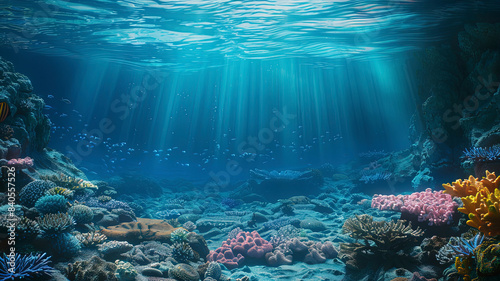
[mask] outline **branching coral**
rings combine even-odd
[[[90,231],[92,232],[84,233],[77,234],[76,237],[84,247],[91,248],[95,247],[107,240],[107,237],[99,231]]]
[[[42,233],[47,234],[56,234],[66,232],[70,230],[74,226],[74,221],[72,217],[67,214],[63,213],[58,213],[56,214],[45,214],[42,218],[38,218],[38,224]]]
[[[477,194],[468,196],[462,198],[463,206],[457,210],[468,215],[469,219],[466,224],[475,228],[488,236],[493,236],[500,235],[500,191],[497,187],[492,193],[488,188],[484,187]]]
[[[470,160],[474,162],[491,161],[496,161],[500,160],[500,146],[494,146],[492,147],[485,148],[479,147],[471,147],[470,149],[466,149],[463,153],[463,158],[467,160]]]
[[[372,216],[366,215],[355,216],[357,217],[346,220],[343,226],[343,231],[350,234],[348,235],[357,240],[363,240],[364,243],[354,242],[356,243],[341,243],[340,246],[342,256],[348,260],[346,263],[355,268],[360,267],[359,259],[367,259],[382,260],[387,261],[385,265],[390,266],[400,258],[409,256],[401,255],[401,251],[407,250],[412,243],[416,241],[416,238],[422,236],[424,231],[419,228],[412,230],[411,223],[404,225],[405,221],[399,220],[396,222],[392,221],[388,222],[384,221],[374,221]]]
[[[464,197],[472,195],[476,195],[483,187],[487,188],[490,192],[494,192],[494,190],[500,186],[500,176],[497,177],[494,172],[490,173],[489,171],[486,171],[486,177],[480,180],[470,175],[469,179],[463,180],[459,179],[451,184],[447,183],[442,185],[445,190],[443,193],[447,193],[454,197]]]
[[[32,254],[28,255],[24,255],[16,254],[15,257],[14,268],[14,272],[10,272],[9,270],[11,267],[10,258],[3,253],[3,257],[0,257],[0,280],[10,280],[27,279],[48,274],[54,269],[48,265],[50,262],[50,256],[46,256],[45,253],[43,254],[34,255]]]

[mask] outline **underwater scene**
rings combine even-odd
[[[275,280],[388,281],[487,281],[500,279],[500,1],[472,0],[115,0],[1,0],[0,9],[0,280],[114,281],[258,281]]]

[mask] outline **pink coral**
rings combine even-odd
[[[243,263],[244,259],[244,258],[240,253],[236,256],[234,256],[234,254],[231,248],[225,247],[220,247],[214,251],[210,251],[209,256],[208,254],[207,259],[208,261],[217,262],[224,264],[228,269],[233,269],[238,267]]]
[[[236,238],[228,239],[222,243],[221,247],[220,247],[214,251],[211,251],[207,257],[208,260],[223,263],[228,268],[232,267],[234,268],[240,265],[243,257],[246,257],[258,259],[264,258],[265,254],[270,252],[273,250],[273,246],[266,240],[260,237],[257,231],[247,232],[242,232],[237,234]]]
[[[22,158],[12,159],[8,160],[7,165],[10,166],[15,167],[18,169],[22,169],[31,168],[34,164],[34,163],[33,159],[29,157],[24,157],[26,158]]]
[[[240,253],[244,256],[247,256],[253,258],[262,258],[267,253],[272,251],[273,247],[268,241],[260,237],[257,231],[250,232],[241,232],[233,239],[229,239],[222,243],[222,247],[226,246],[232,249],[236,253]]]
[[[430,225],[438,225],[449,224],[458,205],[449,194],[443,194],[442,192],[434,191],[434,192],[429,188],[425,190],[426,191],[413,193],[409,195],[374,195],[371,206],[382,210],[395,210],[412,214],[417,215],[419,222],[428,221]]]

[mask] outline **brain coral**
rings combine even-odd
[[[84,224],[92,222],[94,215],[92,210],[90,207],[83,205],[74,205],[68,210],[68,214],[70,214],[74,219],[77,224]]]
[[[29,207],[34,207],[35,203],[44,195],[46,191],[56,186],[56,184],[52,182],[48,181],[37,180],[30,183],[23,187],[19,194],[20,201],[24,206]]]

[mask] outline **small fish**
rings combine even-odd
[[[49,110],[53,108],[54,107],[48,106],[50,105],[46,105],[45,104],[44,109]]]
[[[8,104],[6,103],[8,102],[0,102],[0,122],[3,122],[9,115],[10,109]]]
[[[54,96],[49,94],[48,96],[47,94],[47,98],[52,99],[54,98]]]
[[[61,98],[61,101],[67,104],[71,104],[71,101],[70,100],[65,98]]]

